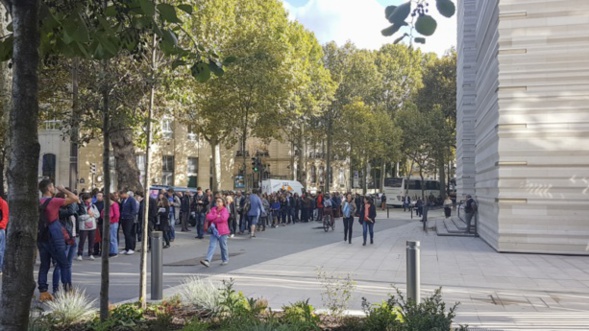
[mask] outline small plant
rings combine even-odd
[[[344,311],[347,310],[356,283],[351,278],[350,274],[346,274],[345,276],[337,275],[329,275],[320,267],[317,272],[318,273],[317,277],[321,283],[323,290],[321,293],[323,303],[329,310],[332,315],[339,318],[343,315]]]
[[[144,321],[144,312],[137,303],[126,303],[118,306],[112,310],[110,318],[115,322],[114,325],[119,326],[127,327],[131,327],[135,326],[139,323]]]
[[[400,308],[396,304],[394,297],[390,297],[388,300],[378,304],[370,304],[364,296],[362,299],[362,308],[366,315],[363,325],[363,329],[367,331],[392,330],[397,330],[401,328],[402,324],[402,316],[400,313]]]
[[[94,316],[95,312],[93,305],[96,300],[90,300],[86,295],[85,290],[78,289],[74,289],[71,291],[66,292],[64,291],[58,292],[55,296],[54,300],[46,303],[47,307],[51,311],[50,315],[54,323],[64,327],[90,320]]]
[[[181,289],[180,294],[185,303],[192,306],[200,311],[204,315],[213,315],[219,312],[221,304],[222,294],[219,288],[219,284],[207,279],[206,280],[196,277],[190,277],[183,282],[184,285]]]
[[[314,307],[309,304],[309,299],[303,301],[298,301],[293,304],[287,306],[283,306],[283,315],[282,320],[285,324],[293,326],[297,326],[301,329],[306,330],[320,330],[318,325],[320,321],[319,317],[314,313]]]
[[[207,331],[211,329],[211,325],[209,323],[201,321],[199,318],[194,318],[187,324],[182,329],[182,331]]]

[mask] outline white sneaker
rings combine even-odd
[[[80,255],[78,255],[76,259],[78,261],[82,261],[82,256]]]
[[[223,266],[228,264],[228,261],[224,261],[220,264]]]
[[[89,258],[91,260],[95,260],[95,257],[92,255],[90,255]]]
[[[234,238],[234,236],[236,235],[232,234],[231,233],[230,238]]]
[[[127,254],[127,251],[126,250],[123,250],[119,251],[119,254]]]
[[[125,253],[127,255],[131,255],[135,253],[133,250],[129,250]]]
[[[204,266],[208,268],[210,265],[209,261],[207,260],[201,260],[200,263]]]

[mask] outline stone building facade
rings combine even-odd
[[[160,122],[161,137],[152,145],[150,165],[151,185],[164,185],[211,188],[213,181],[211,148],[208,143],[189,131],[187,127],[175,122],[171,119],[163,118]],[[244,162],[243,154],[237,145],[229,149],[220,147],[221,182],[219,187],[223,190],[234,190],[251,188],[254,182],[266,178],[290,180],[296,178],[299,162],[299,152],[294,151],[289,143],[273,140],[266,144],[253,138],[246,141],[245,176],[242,171]],[[76,188],[89,190],[94,187],[103,188],[102,154],[103,148],[102,143],[92,142],[79,149],[77,164],[77,183],[75,174],[70,174],[70,143],[61,133],[58,122],[46,122],[38,133],[41,146],[39,165],[39,177],[47,176],[54,178],[56,183]],[[303,161],[307,169],[298,170],[303,185],[310,191],[320,190],[324,183],[326,174],[324,154],[321,147],[307,148]],[[349,160],[333,160],[332,165],[332,191],[349,191],[350,181]],[[145,151],[137,149],[136,155],[143,185]],[[259,155],[265,168],[253,175],[251,158]],[[114,190],[117,186],[114,156],[111,156],[111,186]]]
[[[459,195],[472,193],[479,202],[479,236],[499,252],[526,252],[589,255],[589,1],[583,0],[562,1],[550,0],[460,0],[458,5],[457,132],[457,183]]]

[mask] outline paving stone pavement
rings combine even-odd
[[[467,324],[472,327],[499,330],[589,330],[589,256],[577,256],[498,253],[479,238],[436,236],[434,229],[424,233],[421,223],[415,220],[405,225],[376,232],[374,245],[361,246],[361,237],[355,235],[352,246],[343,241],[315,248],[226,272],[215,264],[210,269],[218,268],[219,273],[207,276],[214,280],[234,279],[236,289],[241,290],[247,297],[265,297],[273,308],[309,298],[314,307],[322,307],[321,284],[317,277],[318,267],[333,275],[350,275],[357,283],[350,305],[350,313],[360,313],[362,296],[373,302],[379,302],[394,292],[392,284],[405,293],[406,273],[405,245],[407,240],[417,240],[421,242],[421,275],[422,297],[431,294],[436,288],[441,287],[444,300],[447,304],[460,303],[455,320],[456,324]],[[165,297],[177,293],[179,286],[165,290]],[[430,214],[430,223],[443,216],[437,212]],[[379,219],[386,218],[386,212],[379,212]]]

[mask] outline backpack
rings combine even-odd
[[[45,242],[49,240],[49,233],[48,226],[49,222],[47,219],[46,213],[45,212],[48,205],[52,199],[53,198],[49,198],[45,200],[45,201],[39,208],[39,215],[38,226],[37,241],[40,242]]]
[[[247,198],[247,199],[244,205],[243,209],[243,213],[247,215],[248,211],[249,212],[251,208],[251,198]]]

